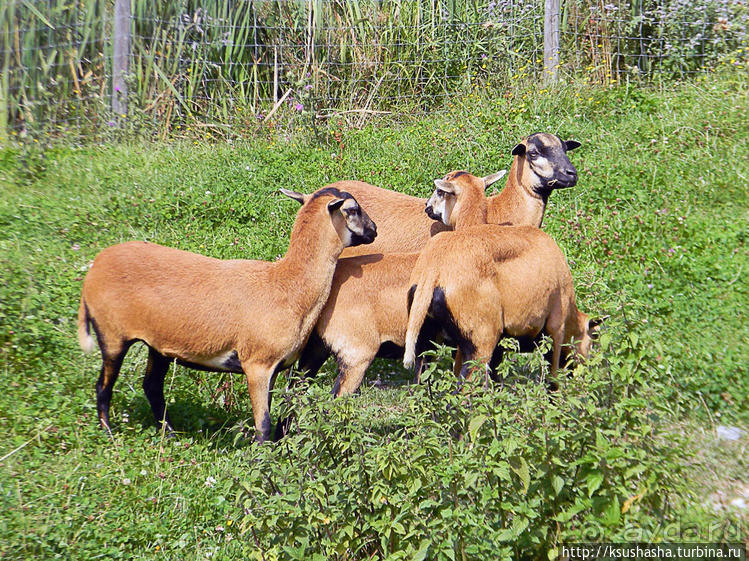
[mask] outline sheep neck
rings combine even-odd
[[[343,249],[343,245],[331,222],[326,210],[326,216],[312,224],[311,217],[300,214],[292,230],[289,246],[285,256],[277,264],[280,278],[295,282],[295,286],[286,293],[290,302],[295,301],[295,308],[304,315],[317,317],[329,294],[338,257]]]
[[[456,218],[453,224],[453,229],[458,230],[468,227],[487,223],[487,217],[488,207],[486,198],[481,188],[477,191],[466,189],[463,194],[463,198],[456,214]]]
[[[525,157],[515,156],[504,188],[499,194],[489,198],[489,207],[488,218],[489,222],[500,224],[527,225],[541,227],[549,194],[540,195],[530,186],[524,186],[523,177],[527,163]]]

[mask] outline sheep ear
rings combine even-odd
[[[521,143],[522,144],[517,144],[513,149],[511,153],[514,156],[521,156],[525,155],[526,150],[526,146],[525,145]]]
[[[455,189],[451,183],[442,179],[435,179],[434,181],[435,187],[449,193],[454,193]]]
[[[503,170],[496,173],[487,176],[483,178],[485,191],[493,184],[498,181],[507,174],[507,170]]]
[[[595,318],[590,319],[588,322],[588,330],[591,337],[596,337],[599,333],[605,321],[609,319],[610,315],[606,315]]]
[[[284,195],[291,198],[296,201],[303,205],[307,197],[308,196],[291,190],[289,190],[284,188],[280,188],[279,191]]]
[[[345,201],[345,199],[339,198],[328,203],[327,207],[330,214],[332,214],[336,211],[339,210]]]
[[[565,151],[570,151],[575,149],[581,146],[581,143],[577,141],[573,140],[566,140],[568,141],[564,141]]]

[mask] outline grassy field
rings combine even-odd
[[[64,146],[39,139],[0,150],[0,381],[0,558],[322,559],[555,559],[561,543],[579,541],[745,541],[749,535],[749,513],[729,503],[748,487],[749,345],[747,284],[749,204],[749,79],[743,72],[660,89],[571,87],[552,93],[532,88],[455,98],[445,112],[410,122],[381,122],[359,130],[328,131],[323,139],[301,130],[288,139],[270,131],[261,138],[233,143],[180,142]],[[581,310],[611,316],[597,351],[587,366],[576,368],[552,403],[535,380],[541,368],[539,356],[514,354],[503,363],[504,389],[472,387],[457,396],[445,361],[419,388],[408,384],[409,375],[395,362],[377,361],[358,397],[330,399],[335,366],[328,362],[321,377],[288,390],[279,378],[272,416],[293,408],[297,414],[290,436],[277,445],[255,446],[247,439],[252,422],[244,378],[172,368],[167,379],[167,402],[179,437],[165,440],[157,430],[140,385],[147,353],[138,346],[128,355],[112,401],[113,440],[97,428],[94,389],[100,361],[78,350],[75,323],[81,281],[93,257],[107,245],[140,238],[217,257],[274,259],[284,253],[297,205],[276,192],[279,187],[309,192],[335,180],[352,178],[426,197],[434,179],[457,167],[483,176],[510,166],[510,149],[521,137],[535,131],[551,131],[584,144],[570,156],[581,176],[576,188],[553,194],[544,226],[564,250],[572,270]],[[717,439],[717,425],[735,425],[746,431],[736,443]]]

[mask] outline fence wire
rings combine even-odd
[[[131,0],[129,65],[126,91],[112,91],[113,10],[110,0],[12,0],[0,6],[0,135],[37,131],[93,133],[135,118],[156,130],[166,130],[196,120],[228,126],[251,125],[274,115],[323,117],[342,110],[367,115],[428,111],[443,106],[447,97],[477,86],[511,86],[515,80],[543,79],[544,0],[328,0],[185,0],[170,2]],[[625,79],[643,80],[681,78],[722,65],[743,65],[749,53],[746,34],[749,12],[746,0],[562,0],[559,14],[554,14],[560,40],[560,80],[581,79],[605,85]],[[128,115],[115,115],[110,110],[113,94],[128,104]]]

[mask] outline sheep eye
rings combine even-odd
[[[443,190],[438,188],[436,192],[439,197],[445,197],[443,196],[447,193]]]
[[[528,152],[527,154],[529,158],[533,160],[537,158],[538,157],[538,153],[536,152]]]

